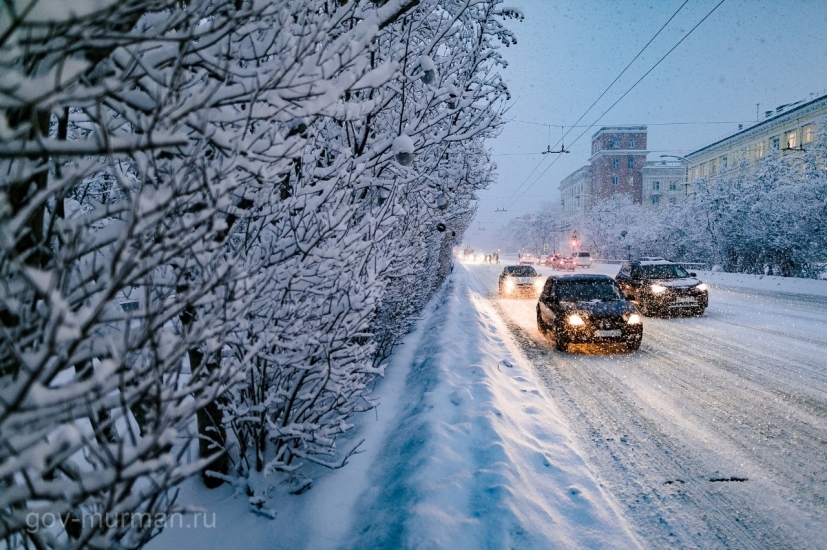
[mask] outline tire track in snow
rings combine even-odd
[[[574,425],[580,425],[589,435],[594,460],[606,476],[621,502],[628,506],[629,516],[653,546],[713,548],[799,548],[805,543],[763,513],[758,516],[750,503],[751,495],[724,486],[733,484],[708,483],[711,471],[693,449],[682,444],[662,423],[645,417],[633,391],[619,382],[617,375],[605,372],[612,367],[629,368],[623,363],[637,363],[646,353],[621,355],[621,361],[559,354],[538,343],[495,305],[509,328],[538,369],[548,388]]]

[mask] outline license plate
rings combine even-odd
[[[696,303],[696,299],[693,297],[677,297],[676,299],[676,303]]]
[[[617,337],[621,336],[621,329],[615,329],[613,330],[595,330],[594,334],[596,338],[597,337]]]

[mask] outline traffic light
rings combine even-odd
[[[576,236],[571,238],[571,245],[572,249],[576,249],[577,247],[577,238]]]

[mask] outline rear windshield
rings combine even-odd
[[[507,268],[507,273],[514,276],[519,277],[527,277],[536,276],[537,273],[533,267],[529,266],[512,266]]]
[[[642,265],[632,269],[632,276],[636,278],[668,279],[673,278],[682,278],[689,277],[688,272],[678,264],[656,264],[654,265]]]
[[[560,301],[573,302],[579,301],[604,300],[614,301],[623,299],[616,285],[611,281],[573,281],[560,284],[558,293]]]
[[[578,255],[576,256],[583,257],[590,257],[590,253],[588,252],[580,252],[576,254]]]

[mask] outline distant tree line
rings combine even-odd
[[[8,547],[63,548],[128,548],[141,546],[159,530],[153,525],[80,521],[87,514],[154,514],[178,509],[169,489],[199,472],[209,487],[228,482],[247,490],[253,510],[260,512],[274,486],[300,493],[310,486],[302,465],[343,466],[355,447],[337,446],[355,414],[375,406],[369,391],[386,358],[450,270],[452,251],[475,214],[474,195],[496,176],[483,140],[496,135],[507,90],[496,71],[503,63],[497,47],[517,43],[502,20],[522,17],[496,0],[269,0],[103,0],[97,1],[31,0],[0,4],[0,538]],[[65,521],[32,529],[31,518],[57,514]],[[192,437],[198,440],[201,456],[192,464],[183,459]]]

